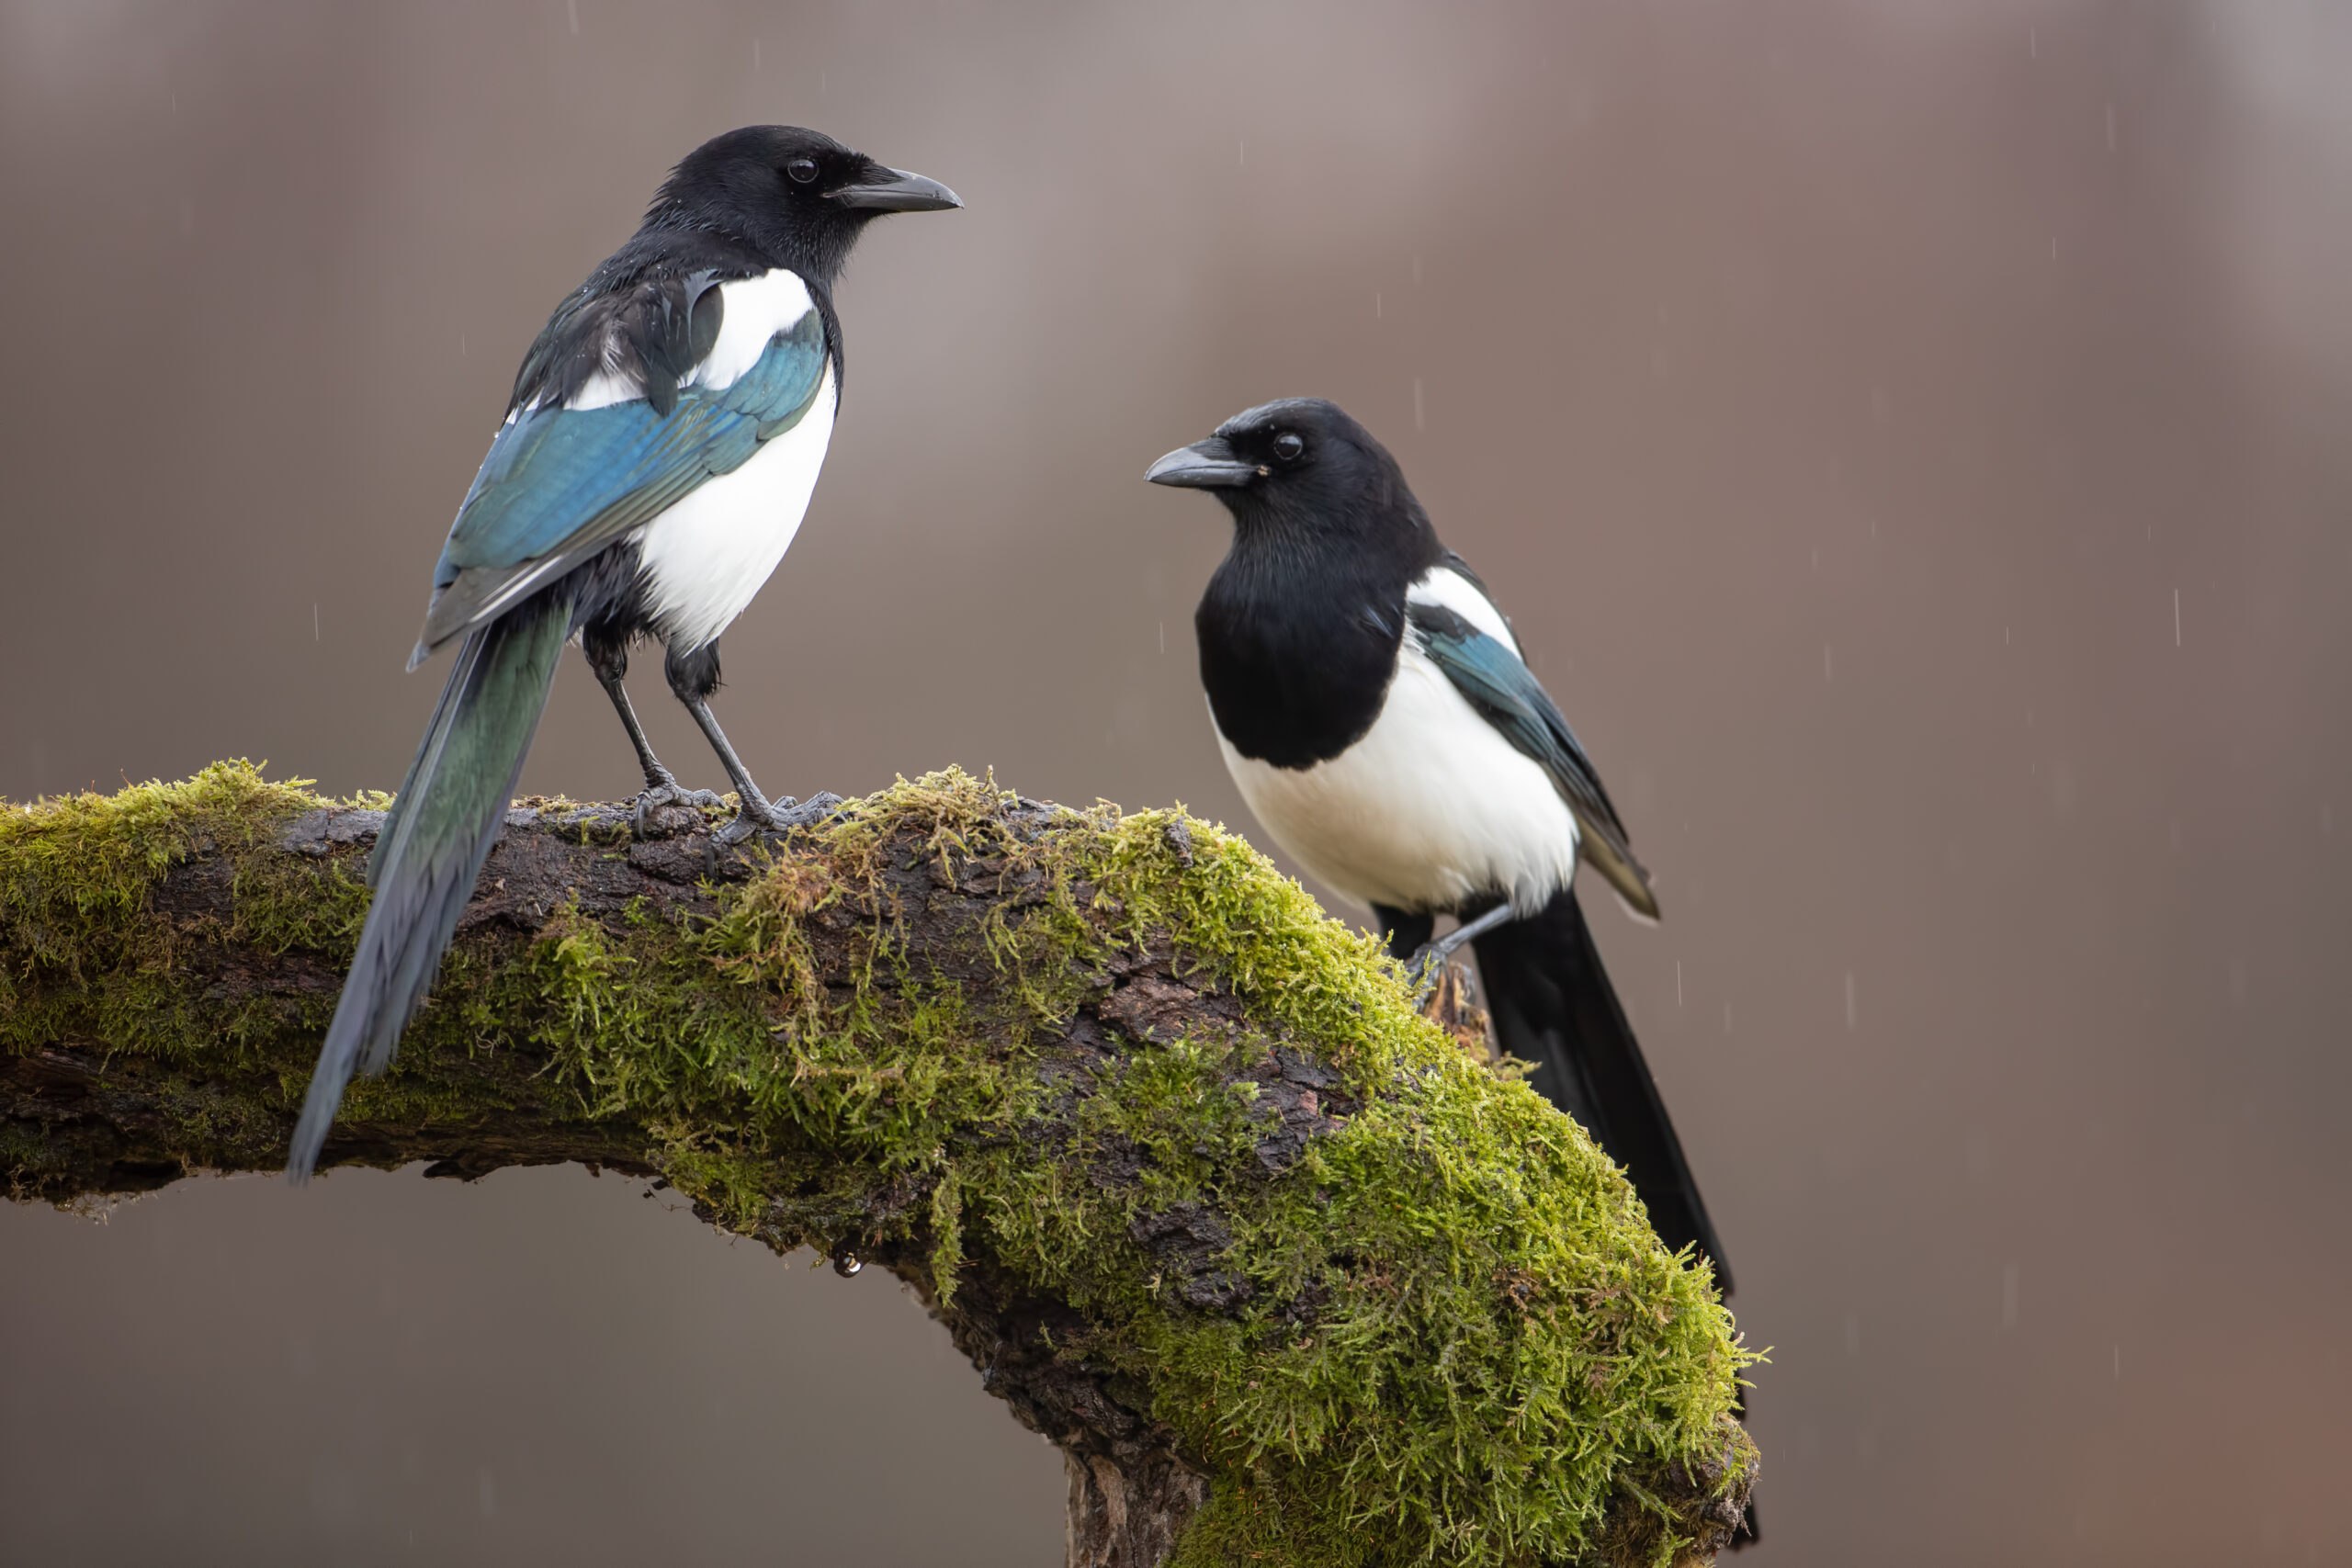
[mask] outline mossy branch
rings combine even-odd
[[[325,1160],[475,1175],[506,1164],[574,1160],[660,1176],[727,1230],[885,1266],[913,1284],[1015,1416],[1064,1450],[1071,1480],[1070,1561],[1090,1565],[1665,1563],[1710,1558],[1739,1517],[1756,1454],[1731,1416],[1745,1352],[1703,1270],[1663,1251],[1625,1181],[1572,1122],[1471,1058],[1414,1011],[1376,944],[1333,921],[1241,840],[1175,813],[1069,812],[949,772],[854,803],[841,822],[741,856],[717,849],[700,815],[674,811],[639,840],[618,809],[537,801],[516,809],[392,1075],[355,1084]],[[379,813],[267,781],[240,762],[186,782],[0,808],[0,1175],[16,1199],[63,1202],[160,1185],[190,1171],[277,1168],[367,901],[361,869]]]

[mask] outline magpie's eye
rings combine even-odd
[[[793,182],[803,185],[812,183],[818,176],[819,169],[814,160],[803,157],[792,160],[786,164],[785,172]]]
[[[1283,462],[1296,461],[1303,454],[1306,443],[1296,434],[1285,432],[1275,436],[1272,444],[1272,448],[1276,457]]]

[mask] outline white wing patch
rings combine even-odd
[[[1504,616],[1492,602],[1475,583],[1450,567],[1442,564],[1432,568],[1408,589],[1408,602],[1437,606],[1451,610],[1473,626],[1518,653],[1521,651]]]
[[[815,307],[804,279],[788,269],[775,269],[757,277],[725,282],[716,286],[722,299],[721,327],[710,355],[679,381],[681,389],[697,388],[717,392],[729,387],[757,362],[775,337],[792,331]],[[617,367],[622,349],[617,338],[607,337],[600,367],[563,405],[569,412],[593,410],[642,399],[645,389],[636,377]],[[505,423],[541,405],[540,398],[508,414]]]
[[[720,331],[708,356],[681,381],[681,387],[718,391],[730,386],[755,364],[775,337],[790,331],[815,308],[804,279],[788,269],[775,269],[757,277],[726,282],[717,286],[724,302]]]
[[[564,405],[568,411],[592,410],[639,400],[645,396],[642,385],[631,376],[612,367],[613,350],[608,344],[605,367],[585,379],[578,390]]]
[[[657,517],[638,535],[650,615],[662,637],[684,652],[712,642],[748,606],[788,549],[809,503],[828,447],[838,396],[830,358],[813,401],[797,424],[765,442],[741,468],[706,481]]]

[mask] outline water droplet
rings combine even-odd
[[[844,1278],[852,1277],[861,1271],[864,1264],[854,1251],[846,1247],[836,1249],[831,1258],[831,1266],[836,1274]]]

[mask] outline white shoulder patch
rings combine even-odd
[[[681,389],[699,388],[716,392],[732,385],[757,362],[775,337],[791,330],[815,308],[803,278],[787,269],[776,269],[753,278],[730,281],[717,285],[723,300],[720,330],[710,355],[680,381]],[[642,399],[645,389],[636,378],[616,367],[620,345],[607,343],[602,367],[587,378],[563,406],[570,411],[594,410]],[[506,423],[541,404],[537,399],[507,415]]]
[[[1431,569],[1408,589],[1408,602],[1449,609],[1482,632],[1519,653],[1521,649],[1501,612],[1469,579],[1442,563]]]
[[[645,394],[643,387],[633,378],[608,367],[587,378],[577,391],[564,405],[567,410],[578,411],[597,409],[642,399]]]
[[[720,331],[709,355],[680,385],[717,391],[730,386],[755,364],[776,336],[789,331],[815,308],[805,281],[791,270],[777,268],[756,277],[721,283],[718,287],[724,301]]]

